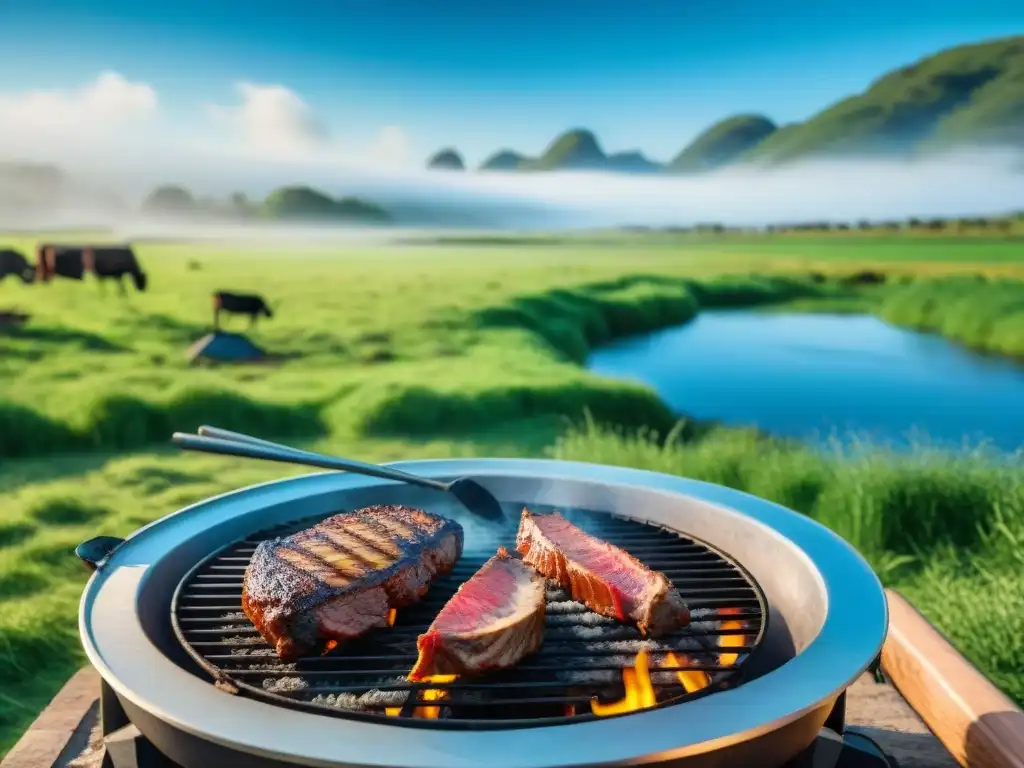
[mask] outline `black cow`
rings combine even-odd
[[[40,244],[37,249],[36,281],[48,283],[55,277],[60,277],[77,280],[83,280],[85,273],[85,260],[83,256],[83,249],[73,246],[54,244]]]
[[[14,250],[8,249],[0,249],[0,282],[8,275],[14,275],[18,277],[26,284],[33,282],[35,275],[35,269],[22,254]]]
[[[219,291],[214,294],[214,325],[215,329],[220,329],[220,316],[221,310],[230,314],[238,314],[249,315],[250,319],[249,328],[253,327],[260,315],[270,318],[274,316],[266,302],[261,296],[254,294],[240,294],[223,291]]]
[[[869,270],[865,270],[853,274],[846,277],[843,282],[847,284],[858,285],[875,285],[884,284],[888,277],[883,273]]]
[[[145,291],[148,283],[147,275],[143,272],[133,251],[130,246],[111,245],[89,246],[71,246],[44,244],[38,247],[37,278],[47,283],[56,276],[83,281],[85,274],[92,272],[102,285],[106,279],[112,278],[116,279],[121,293],[125,292],[123,281],[124,275],[129,275],[138,291]]]

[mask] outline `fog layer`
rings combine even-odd
[[[239,190],[257,200],[279,185],[306,184],[336,196],[357,196],[386,207],[399,225],[528,229],[563,229],[625,226],[684,226],[705,223],[745,226],[815,221],[889,220],[916,217],[981,216],[1024,210],[1024,166],[1019,155],[1006,151],[968,151],[920,161],[840,160],[809,162],[777,168],[739,167],[697,176],[627,175],[596,173],[497,173],[428,171],[382,172],[339,167],[329,163],[252,163],[229,157],[156,158],[149,162],[137,155],[100,162],[96,157],[62,166],[75,181],[77,192],[56,203],[24,212],[0,206],[0,226],[26,228],[97,224],[122,226],[172,235],[168,224],[140,220],[135,212],[148,190],[161,183],[183,184],[197,196],[222,197]],[[116,209],[110,206],[108,192],[115,192],[126,204]],[[87,188],[105,190],[103,195],[84,192]]]

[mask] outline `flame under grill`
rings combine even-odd
[[[297,531],[317,521],[308,520],[264,531],[219,552],[199,564],[184,578],[173,601],[172,623],[177,636],[191,656],[227,689],[285,706],[321,713],[408,725],[456,728],[522,727],[571,722],[680,702],[739,684],[745,662],[757,648],[765,630],[765,599],[759,587],[737,564],[704,543],[660,527],[611,515],[576,511],[567,516],[583,529],[630,552],[651,568],[666,573],[692,610],[692,622],[687,628],[657,640],[643,639],[636,628],[593,613],[549,582],[543,647],[512,669],[475,677],[412,683],[404,678],[416,659],[416,640],[456,590],[502,545],[514,549],[514,527],[494,537],[492,546],[467,537],[467,549],[451,573],[435,581],[423,601],[397,612],[393,626],[371,632],[324,655],[306,657],[289,664],[282,663],[241,611],[241,579],[258,542]]]

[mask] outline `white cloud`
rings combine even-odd
[[[0,94],[0,125],[7,132],[31,135],[45,134],[71,137],[82,132],[110,131],[151,118],[158,112],[158,100],[155,90],[147,83],[131,82],[119,73],[108,71],[100,74],[96,79],[76,90],[34,90],[10,94]]]
[[[318,168],[340,170],[361,168],[373,172],[392,172],[415,166],[406,134],[399,126],[385,126],[369,138],[353,142],[334,139],[321,116],[301,95],[279,83],[236,82],[234,103],[208,104],[205,110],[161,115],[159,96],[151,84],[131,80],[117,72],[105,71],[78,88],[0,92],[0,160],[15,159],[57,163],[69,170],[94,175],[171,176],[188,168],[200,168],[209,175],[222,161],[241,160],[268,171],[289,164],[306,174]]]
[[[215,123],[227,128],[229,140],[235,151],[263,160],[307,162],[322,165],[397,170],[409,165],[411,158],[410,141],[401,127],[392,125],[382,127],[368,143],[350,144],[333,138],[323,120],[300,95],[283,85],[242,82],[235,85],[242,102],[235,106],[209,105],[208,111]]]
[[[330,144],[327,129],[305,101],[294,92],[282,85],[264,85],[242,82],[235,85],[241,98],[241,104],[234,107],[210,105],[210,113],[216,121],[227,125],[232,132],[244,142],[244,149],[268,157],[292,157],[310,154],[324,149]]]

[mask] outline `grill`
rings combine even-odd
[[[701,697],[741,682],[746,661],[757,647],[765,630],[765,601],[762,591],[737,563],[705,543],[664,528],[621,517],[559,509],[583,529],[621,547],[671,579],[693,612],[690,626],[658,641],[642,639],[637,629],[593,613],[549,581],[545,635],[541,649],[510,670],[448,682],[410,683],[403,678],[416,660],[416,641],[449,598],[501,545],[514,549],[515,527],[495,534],[489,547],[477,536],[473,549],[467,549],[451,573],[435,581],[424,600],[398,613],[392,628],[374,631],[328,654],[311,656],[284,665],[241,611],[241,579],[258,542],[294,532],[318,522],[320,517],[266,530],[230,546],[200,563],[181,583],[172,605],[172,621],[177,637],[191,656],[223,686],[281,705],[331,715],[441,728],[524,727],[595,719],[590,702],[609,703],[624,699],[623,669],[634,664],[640,649],[646,650],[657,707]]]
[[[333,472],[294,477],[210,498],[144,527],[124,541],[101,536],[79,547],[80,556],[97,568],[81,599],[80,632],[86,655],[103,679],[103,725],[109,743],[137,756],[154,749],[162,766],[248,768],[572,768],[630,765],[700,768],[789,768],[829,731],[843,730],[843,691],[877,659],[888,623],[883,590],[867,563],[834,533],[790,510],[727,488],[657,473],[559,461],[461,459],[400,463],[400,468],[441,481],[470,476],[489,491],[514,521],[523,506],[540,513],[558,510],[590,533],[618,545],[672,580],[692,609],[691,626],[656,641],[640,638],[636,629],[595,615],[550,587],[543,645],[510,671],[413,685],[404,679],[415,659],[415,642],[456,589],[499,547],[514,543],[514,523],[498,532],[475,519],[445,493],[376,479]],[[423,601],[399,611],[393,624],[329,652],[284,665],[241,613],[240,594],[243,571],[259,541],[303,528],[332,514],[375,504],[403,504],[455,519],[463,526],[466,548],[453,573],[434,581]],[[644,663],[652,673],[638,709],[632,706]],[[679,676],[707,675],[688,693]],[[616,707],[628,687],[627,707]]]

